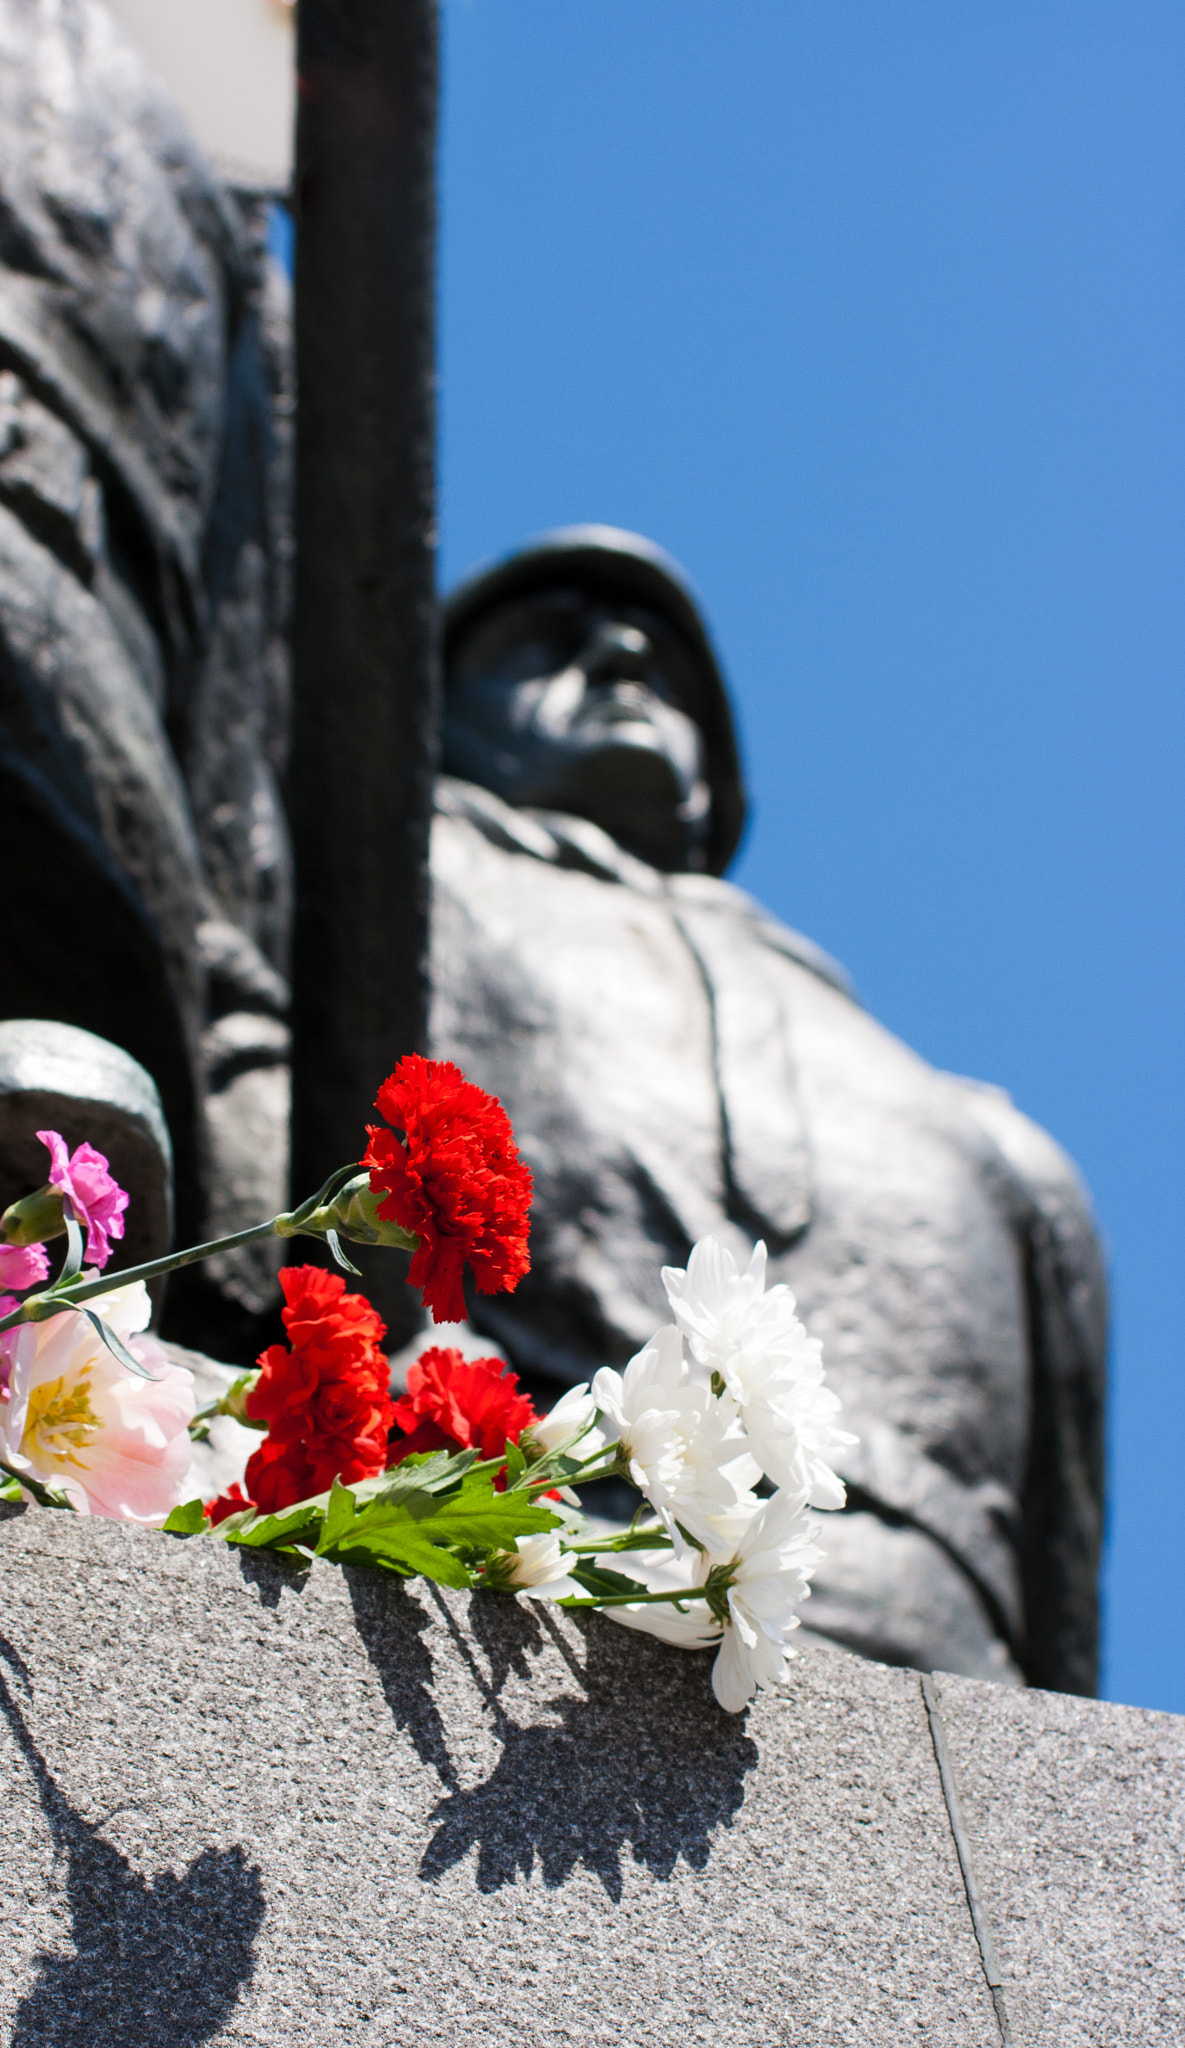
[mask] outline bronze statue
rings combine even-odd
[[[839,967],[720,877],[740,837],[745,799],[726,690],[695,599],[675,563],[644,539],[596,526],[553,533],[463,583],[444,607],[445,739],[435,832],[432,1047],[503,1098],[535,1177],[531,1274],[513,1297],[473,1300],[471,1322],[498,1340],[517,1367],[558,1389],[628,1357],[667,1316],[659,1272],[712,1230],[744,1251],[764,1238],[774,1277],[791,1284],[861,1444],[847,1459],[848,1512],[830,1518],[808,1618],[813,1629],[880,1659],[1084,1692],[1095,1688],[1105,1332],[1105,1280],[1086,1195],[1071,1163],[1000,1091],[935,1071],[868,1016]]]
[[[101,9],[84,0],[5,0],[0,9],[0,856],[8,880],[4,1014],[56,1019],[114,1041],[146,1066],[159,1088],[176,1152],[179,1227],[186,1236],[231,1229],[284,1202],[287,1140],[286,1009],[291,896],[289,841],[278,785],[286,739],[286,333],[281,281],[262,255],[262,201],[219,186],[167,101]],[[241,1257],[169,1299],[189,1341],[246,1342],[272,1291],[267,1261]]]
[[[811,1613],[819,1632],[890,1660],[1091,1691],[1095,1677],[1105,1302],[1099,1250],[1073,1166],[1000,1092],[934,1072],[866,1015],[837,966],[722,879],[744,824],[744,791],[725,686],[695,599],[674,564],[651,544],[607,529],[575,529],[528,548],[464,584],[445,607],[446,732],[435,837],[432,1046],[504,1098],[536,1180],[532,1275],[513,1298],[474,1302],[472,1319],[544,1390],[623,1362],[667,1315],[659,1275],[707,1231],[769,1246],[773,1275],[792,1284],[861,1440],[848,1465],[849,1512],[832,1519]],[[225,1230],[281,1207],[285,1191],[290,858],[279,784],[287,732],[285,439],[290,414],[283,312],[261,254],[259,205],[220,186],[100,9],[82,0],[4,0],[0,8],[0,839],[8,884],[5,1012],[99,1033],[142,1061],[158,1086],[177,1159],[180,1231]],[[13,1128],[4,1170],[22,1174],[20,1098],[101,1105],[115,1083],[88,1041],[16,1033],[3,1087]],[[179,1335],[244,1359],[270,1294],[267,1268],[229,1260],[205,1294],[170,1297]],[[126,1170],[160,1178],[143,1145]]]

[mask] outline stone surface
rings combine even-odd
[[[594,1618],[578,1624],[552,1608],[464,1598],[370,1572],[291,1568],[274,1558],[41,1511],[0,1510],[0,1766],[6,1849],[0,1864],[0,2027],[14,2048],[194,2048],[199,2044],[451,2044],[655,2048],[701,2040],[727,2048],[985,2044],[983,2048],[1173,2048],[1185,2035],[1185,1720],[944,1677],[928,1682],[949,1772],[945,1790],[918,1675],[864,1662],[826,1645],[805,1648],[785,1692],[732,1719],[714,1707],[707,1664]],[[998,2007],[987,1989],[986,1951],[1000,1961]],[[961,1861],[950,1814],[962,1811]]]
[[[1014,2048],[1171,2048],[1185,2038],[1185,1719],[1039,1692],[1010,1696],[994,1686],[943,1676],[938,1689],[981,1890],[999,1952]]]
[[[0,1525],[0,1753],[5,1821],[0,2023],[13,2048],[189,2048],[189,2044],[554,2044],[752,2048],[757,2044],[997,2048],[999,2036],[970,1922],[916,1678],[823,1648],[803,1654],[787,1693],[733,1719],[713,1705],[706,1664],[596,1619],[582,1627],[552,1610],[410,1590],[378,1574],[316,1566],[302,1578],[274,1559],[36,1511],[10,1511]]]

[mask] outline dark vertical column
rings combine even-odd
[[[310,1192],[332,1168],[359,1155],[376,1088],[403,1052],[423,1048],[426,1027],[427,843],[437,714],[434,657],[434,173],[438,59],[436,0],[300,0],[298,12],[296,319],[297,399],[294,733],[290,796],[296,853],[292,1184],[297,1197]],[[409,1299],[390,1256],[367,1265],[367,1289],[390,1317]]]

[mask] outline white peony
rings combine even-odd
[[[684,1546],[679,1531],[685,1529],[695,1542],[714,1552],[729,1547],[729,1536],[739,1513],[742,1527],[758,1502],[750,1490],[762,1471],[749,1452],[735,1404],[727,1397],[718,1400],[707,1386],[688,1386],[675,1428],[681,1461],[660,1516],[680,1551]]]
[[[140,1379],[119,1362],[83,1315],[67,1310],[42,1322],[16,1325],[0,1337],[0,1456],[14,1471],[62,1490],[79,1512],[150,1524],[162,1522],[183,1497],[192,1451],[188,1428],[195,1406],[192,1375],[172,1363],[157,1340],[144,1334],[152,1312],[145,1285],[138,1281],[96,1299],[92,1308],[157,1377]]]
[[[792,1652],[785,1638],[799,1624],[795,1609],[809,1594],[809,1576],[822,1555],[814,1543],[817,1526],[807,1512],[802,1494],[778,1494],[748,1511],[746,1523],[729,1555],[723,1558],[692,1552],[680,1559],[669,1552],[631,1553],[624,1557],[607,1553],[597,1561],[626,1571],[655,1593],[681,1589],[700,1594],[682,1611],[672,1603],[636,1604],[603,1610],[611,1620],[687,1649],[719,1647],[712,1674],[713,1691],[721,1707],[730,1714],[743,1710],[757,1689],[783,1681]]]
[[[704,1385],[716,1378],[740,1410],[752,1453],[775,1486],[791,1492],[804,1488],[812,1506],[834,1510],[844,1505],[845,1490],[831,1462],[837,1452],[858,1439],[834,1426],[841,1405],[835,1393],[823,1384],[822,1347],[808,1335],[796,1313],[795,1298],[784,1284],[765,1289],[766,1249],[759,1242],[744,1273],[720,1238],[708,1236],[694,1247],[686,1269],[663,1268],[662,1278],[678,1325]]]

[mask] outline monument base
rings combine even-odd
[[[820,1646],[804,1650],[785,1692],[732,1719],[713,1704],[708,1662],[593,1618],[317,1564],[303,1573],[272,1556],[39,1510],[16,1510],[0,1519],[0,1731],[5,1817],[0,2018],[13,2048],[186,2048],[201,2043],[320,2048],[331,2043],[662,2048],[942,2044],[942,2048],[1172,2042],[1185,2038],[1182,1900],[1185,1719],[881,1667]]]

